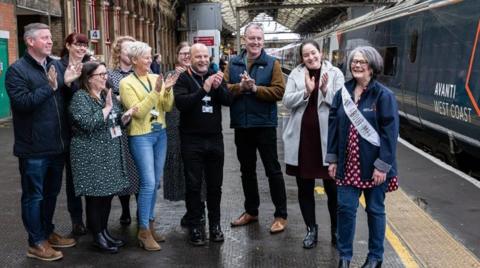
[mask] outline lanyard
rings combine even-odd
[[[146,86],[139,78],[134,72],[133,74],[137,80],[141,83],[145,90],[149,93],[152,91],[152,86],[150,80],[149,81],[148,77],[147,75],[147,79],[149,87],[148,89]]]
[[[189,67],[188,72],[188,73],[190,77],[198,87],[200,89],[202,89],[202,87],[198,82],[193,76],[191,69]]]

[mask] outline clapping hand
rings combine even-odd
[[[105,107],[103,108],[106,108],[110,110],[111,110],[113,106],[112,95],[112,90],[110,89],[108,89],[105,101]]]
[[[220,71],[217,72],[217,73],[213,75],[215,77],[213,82],[212,85],[214,89],[218,88],[220,85],[223,79],[224,75],[224,73]]]
[[[181,72],[174,71],[176,73],[167,75],[167,77],[164,82],[165,82],[165,87],[168,92],[173,86],[174,86],[178,79],[181,73]],[[159,78],[163,78],[162,76]]]
[[[313,91],[315,87],[315,76],[310,77],[310,75],[308,69],[305,68],[305,86],[306,90],[305,94],[307,98]]]
[[[56,70],[54,65],[51,65],[48,71],[47,75],[49,84],[55,92],[58,89],[57,74]]]
[[[132,115],[138,111],[138,107],[132,107],[123,114],[121,118],[123,125],[129,124],[128,123],[131,119]]]
[[[69,87],[71,83],[80,77],[83,65],[81,62],[80,63],[74,64],[68,66],[65,72],[64,79],[65,84]]]
[[[216,78],[216,75],[213,75],[209,77],[204,81],[203,88],[207,93],[209,93]]]
[[[326,95],[328,80],[328,74],[326,73],[324,73],[321,78],[320,85],[320,90],[322,91],[323,95]]]
[[[241,73],[241,78],[240,87],[242,91],[251,91],[256,92],[257,86],[256,88],[255,81],[255,80],[250,77],[246,71],[242,74]]]

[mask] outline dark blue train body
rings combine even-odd
[[[398,101],[402,124],[401,136],[429,150],[436,156],[457,165],[466,165],[470,169],[479,168],[477,163],[480,157],[480,0],[430,0],[428,1],[406,1],[388,9],[380,9],[337,26],[321,34],[315,38],[322,46],[324,56],[342,69],[348,78],[350,74],[345,65],[347,54],[354,48],[361,45],[375,46],[384,57],[385,67],[378,79],[394,91]],[[298,59],[298,46],[291,46],[275,53],[287,69],[296,64]]]

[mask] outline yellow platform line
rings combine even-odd
[[[418,268],[419,266],[408,249],[407,248],[401,241],[398,237],[392,230],[390,227],[390,224],[387,224],[386,229],[385,237],[399,257],[406,268]],[[366,205],[363,193],[360,198],[360,202],[362,206],[363,208],[364,206],[365,209]]]

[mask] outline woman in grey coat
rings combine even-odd
[[[314,187],[316,178],[321,178],[328,198],[328,205],[331,222],[331,241],[335,246],[336,240],[336,190],[335,181],[328,176],[328,164],[324,161],[327,148],[329,108],[335,94],[344,84],[344,77],[341,71],[326,60],[322,60],[322,54],[318,44],[312,40],[306,40],[299,46],[299,54],[302,58],[302,64],[293,69],[288,78],[283,100],[284,106],[292,112],[283,133],[286,169],[288,175],[295,176],[298,188],[298,198],[303,218],[307,227],[307,233],[303,242],[303,247],[308,249],[316,246],[318,229],[315,216],[315,210]]]
[[[108,76],[105,64],[96,62],[88,62],[83,64],[80,80],[80,89],[74,94],[69,109],[70,116],[72,124],[71,157],[73,180],[76,196],[85,196],[86,204],[87,225],[94,237],[94,245],[102,251],[113,253],[117,252],[119,247],[124,246],[124,242],[111,236],[107,229],[108,219],[113,195],[128,187],[130,183],[126,175],[126,168],[121,143],[122,132],[121,127],[128,123],[136,109],[133,108],[122,114],[122,107],[112,95],[111,89],[105,93],[105,86]]]

